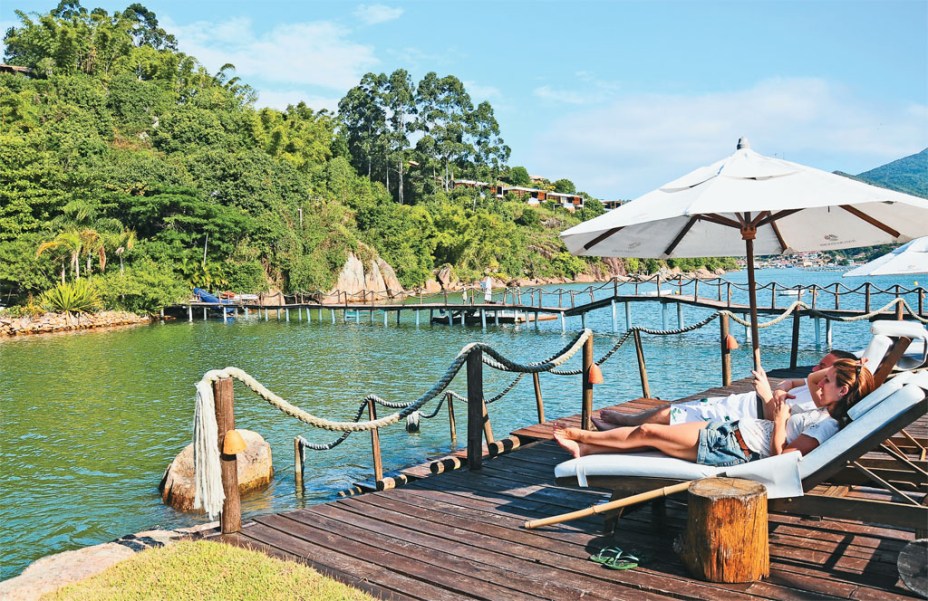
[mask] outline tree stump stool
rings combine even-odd
[[[682,541],[681,558],[686,568],[695,576],[711,582],[735,583],[756,581],[769,575],[768,521],[766,491],[763,485],[749,480],[728,478],[706,478],[693,483],[689,488],[687,528]]]

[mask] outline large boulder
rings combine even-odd
[[[443,290],[450,290],[453,286],[457,279],[451,266],[445,265],[436,271],[436,279]]]
[[[392,267],[380,258],[373,260],[367,270],[361,260],[353,254],[349,254],[335,285],[335,290],[342,294],[340,301],[344,299],[344,293],[347,293],[349,300],[354,301],[369,300],[368,293],[373,292],[375,300],[381,300],[401,294],[405,291],[398,280]]]
[[[248,430],[238,429],[247,445],[246,451],[237,454],[237,468],[239,488],[240,493],[266,487],[270,482],[273,475],[272,455],[270,445],[258,433]],[[193,454],[193,445],[191,442],[178,454],[166,470],[159,486],[163,502],[179,511],[185,512],[193,510],[195,492]]]

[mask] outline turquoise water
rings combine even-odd
[[[164,470],[177,453],[190,442],[195,384],[207,370],[232,366],[244,369],[272,390],[310,413],[334,419],[352,419],[363,396],[373,393],[390,401],[411,402],[432,386],[466,343],[484,341],[514,361],[529,362],[548,357],[569,342],[580,328],[580,318],[569,318],[565,334],[557,320],[533,325],[492,327],[429,326],[424,312],[418,328],[410,310],[398,325],[392,316],[385,327],[381,318],[332,325],[327,312],[320,323],[314,311],[311,322],[264,320],[178,322],[111,331],[0,340],[0,516],[1,580],[17,575],[31,561],[48,554],[102,542],[154,527],[173,528],[205,522],[205,516],[178,513],[161,504],[157,487]],[[336,498],[337,492],[372,476],[369,435],[360,432],[329,452],[307,452],[305,494],[296,494],[293,475],[293,437],[301,434],[313,442],[330,442],[336,434],[313,430],[279,412],[240,385],[236,386],[236,425],[259,432],[272,444],[276,475],[270,488],[243,499],[244,519],[259,513],[287,510]],[[720,383],[717,323],[692,333],[665,337],[643,335],[652,395],[677,398]],[[424,420],[419,434],[407,434],[401,423],[381,433],[385,470],[397,469],[452,449],[445,410],[432,420]],[[606,383],[595,387],[594,404],[598,407],[641,395],[633,345],[629,342],[603,366]],[[531,378],[525,378],[513,391],[488,409],[496,437],[536,420]],[[547,418],[580,412],[580,377],[541,375]],[[791,319],[761,332],[764,362],[769,369],[788,365]],[[586,326],[594,330],[597,359],[617,342],[625,328],[624,308],[618,308],[618,333],[612,332],[612,312],[608,307],[588,315]],[[840,273],[785,269],[758,271],[758,281],[791,285],[840,282]],[[867,343],[867,322],[834,325],[834,347],[856,349]],[[632,305],[633,324],[660,329],[664,320],[658,303]],[[803,321],[800,363],[811,364],[820,356],[811,319]],[[742,346],[732,355],[735,378],[748,375],[751,359],[743,327],[732,326]],[[513,379],[487,368],[484,374],[486,397],[492,397]],[[878,286],[913,286],[912,278],[872,279]],[[685,306],[684,323],[693,324],[711,313]],[[459,405],[456,412],[459,434],[464,437],[466,412]],[[451,384],[451,390],[467,394],[463,374]],[[667,311],[668,327],[677,327],[676,309]],[[732,273],[726,279],[744,284],[745,273]],[[863,306],[862,296],[841,307]],[[872,300],[873,308],[890,300],[886,297]],[[566,368],[579,367],[579,354]],[[735,302],[747,297],[736,292]],[[862,281],[843,281],[854,287]]]

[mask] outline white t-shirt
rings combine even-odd
[[[811,411],[795,413],[786,421],[786,444],[788,445],[803,434],[815,439],[821,444],[839,430],[838,422],[832,418],[826,409],[818,409]],[[762,458],[770,456],[774,422],[768,420],[746,417],[739,420],[738,426],[745,444]]]
[[[675,424],[703,421],[733,421],[742,419],[746,417],[755,418],[762,417],[757,414],[757,397],[755,391],[746,393],[734,394],[724,397],[713,397],[673,404],[671,408],[670,423]],[[807,384],[792,389],[788,392],[796,398],[786,400],[793,415],[800,413],[815,410],[816,406],[812,398]]]

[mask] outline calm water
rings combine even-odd
[[[484,341],[515,361],[530,362],[549,356],[569,342],[580,328],[580,318],[569,318],[565,335],[558,321],[526,326],[476,328],[429,326],[424,312],[418,329],[411,311],[398,326],[394,320],[331,325],[328,312],[320,324],[314,311],[311,323],[297,321],[294,311],[289,322],[261,319],[161,324],[116,331],[0,340],[0,548],[2,552],[1,580],[17,575],[32,561],[48,554],[102,542],[154,527],[173,528],[204,522],[204,516],[180,514],[161,504],[157,486],[167,465],[191,439],[195,384],[208,369],[239,366],[280,395],[309,412],[333,419],[351,419],[364,395],[374,393],[390,401],[413,401],[434,384],[465,343]],[[332,441],[337,434],[312,429],[284,415],[238,384],[236,388],[236,425],[261,433],[272,445],[276,474],[271,488],[243,499],[244,517],[334,499],[337,492],[372,476],[369,435],[358,433],[330,452],[307,452],[305,495],[294,491],[292,441],[299,433],[316,443]],[[718,325],[714,324],[686,336],[644,337],[652,394],[666,399],[682,396],[719,384]],[[397,469],[451,449],[445,410],[435,420],[423,420],[421,433],[407,434],[401,424],[382,432],[385,470]],[[629,342],[603,366],[606,383],[595,388],[596,407],[641,395],[633,347]],[[520,426],[536,421],[531,380],[527,377],[510,394],[489,408],[494,433],[499,437]],[[580,377],[541,375],[548,418],[580,412]],[[788,365],[791,324],[789,320],[761,332],[765,365],[772,368]],[[784,285],[840,282],[840,273],[788,269],[758,271],[758,282],[775,281]],[[590,314],[586,325],[595,331],[597,359],[618,340],[625,328],[624,309],[619,308],[619,333],[612,333],[612,312],[607,308]],[[867,343],[867,323],[834,325],[834,347],[856,349]],[[658,304],[633,304],[633,324],[661,329],[663,318]],[[819,357],[812,321],[803,320],[800,363],[811,364]],[[740,325],[732,330],[743,346],[734,353],[734,377],[744,377],[750,370],[750,349]],[[511,375],[485,370],[485,395],[493,396],[511,381]],[[682,314],[687,325],[701,320],[710,313],[687,307]],[[912,278],[873,279],[874,284],[913,286]],[[466,394],[464,375],[453,381],[451,389]],[[464,434],[466,410],[458,408],[458,431]],[[746,282],[745,273],[728,274],[729,281]],[[669,327],[677,327],[676,309],[669,310]],[[841,306],[863,306],[862,297]],[[579,354],[567,367],[579,367]],[[873,300],[874,308],[890,299]]]

